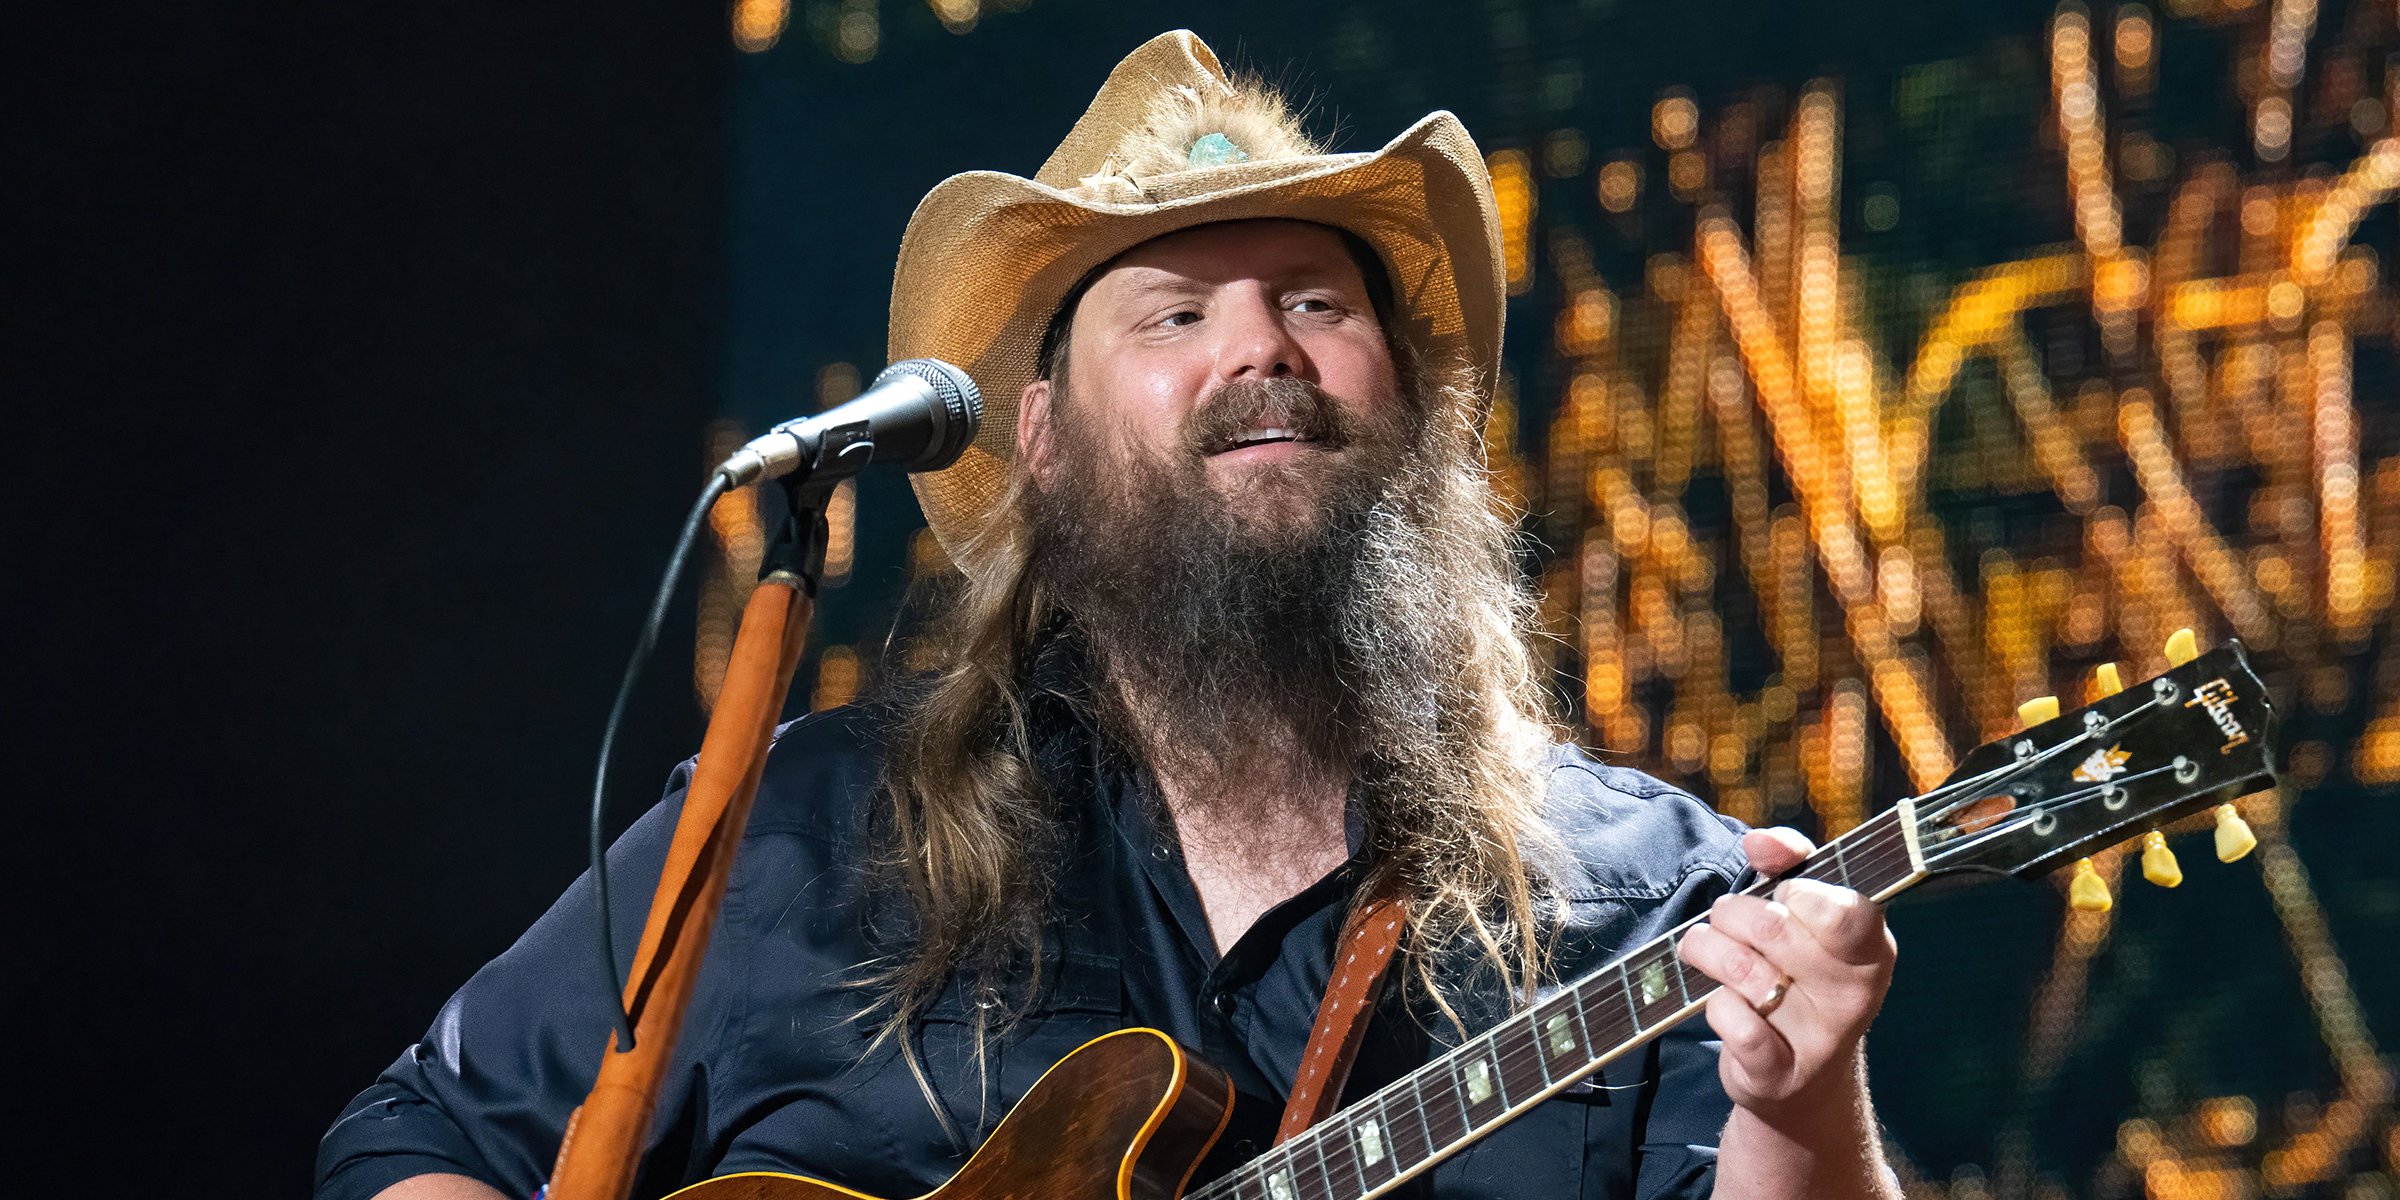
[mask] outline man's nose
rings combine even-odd
[[[1314,381],[1314,371],[1303,347],[1293,335],[1280,308],[1263,297],[1257,301],[1231,305],[1220,319],[1221,344],[1218,352],[1217,373],[1225,381],[1295,376]]]

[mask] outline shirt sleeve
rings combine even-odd
[[[476,973],[441,1009],[430,1030],[347,1106],[319,1145],[315,1194],[319,1200],[365,1200],[402,1179],[431,1172],[471,1176],[511,1196],[530,1197],[546,1181],[568,1114],[584,1097],[597,1074],[613,1018],[594,961],[598,936],[589,873],[578,879],[512,947]],[[612,926],[621,979],[633,955],[681,808],[690,767],[678,769],[665,797],[609,849]],[[694,1106],[700,1078],[692,1057],[713,1003],[705,987],[694,1000],[651,1134],[653,1150]]]

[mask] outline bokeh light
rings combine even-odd
[[[2290,821],[2400,788],[2400,412],[2390,403],[2400,311],[2388,274],[2400,148],[2392,133],[2400,9],[2291,0],[2069,0],[2033,9],[2005,44],[1931,61],[1752,81],[1648,76],[1619,88],[1569,47],[1501,82],[1496,120],[1476,123],[1497,203],[1510,307],[1506,380],[1487,431],[1495,484],[1532,513],[1547,659],[1584,741],[1696,792],[1736,818],[1835,833],[1944,778],[1973,746],[2015,730],[2019,703],[2046,694],[2079,704],[2098,664],[2118,662],[2128,684],[2158,671],[2174,629],[2246,642],[2291,722],[2288,788],[2240,802],[2260,841],[2254,862],[2214,863],[2205,816],[2164,829],[2193,880],[2172,897],[2236,891],[2238,961],[2168,961],[2176,942],[2122,850],[2093,855],[2094,872],[2123,901],[2113,913],[2073,912],[2039,889],[2037,946],[2000,1043],[1988,1139],[1921,1171],[1895,1146],[1912,1198],[2388,1196],[2400,1146],[2378,1016],[2351,978],[2360,946],[2340,939],[2379,918],[2326,903]],[[2205,1039],[2268,1013],[2288,1027],[2254,1031],[2284,1055],[2322,1056],[2272,1088],[2213,1065]],[[1398,70],[1394,39],[1345,23],[1327,95]],[[917,532],[905,558],[917,579],[954,571],[932,536]],[[1588,5],[1507,17],[1526,47]],[[812,696],[836,697],[856,653],[828,648]],[[2066,1165],[2050,1133],[2091,1141],[2099,1164]],[[856,393],[855,369],[819,376],[821,398]],[[817,36],[826,57],[854,59],[829,26]],[[810,8],[846,20],[857,0]]]
[[[772,48],[780,38],[789,20],[790,0],[735,0],[731,15],[732,36],[736,48],[747,53],[757,53]]]

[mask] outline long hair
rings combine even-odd
[[[1407,738],[1374,749],[1359,766],[1371,868],[1361,894],[1385,889],[1406,899],[1411,976],[1450,1022],[1460,1022],[1456,991],[1479,973],[1515,1003],[1529,997],[1544,968],[1544,865],[1561,846],[1543,811],[1548,751],[1562,736],[1530,646],[1535,604],[1516,558],[1516,521],[1490,485],[1476,415],[1482,411],[1474,375],[1461,364],[1421,365],[1404,337],[1391,336],[1400,380],[1425,415],[1411,544],[1427,562],[1386,601],[1433,634]],[[1067,833],[1063,814],[1036,765],[1028,695],[1033,657],[1062,613],[1041,582],[1027,511],[1033,487],[1019,468],[987,522],[953,550],[964,576],[952,581],[908,657],[931,672],[904,702],[886,763],[887,841],[881,856],[911,911],[913,938],[875,977],[883,1035],[908,1046],[907,1026],[954,978],[1004,996],[996,1021],[1021,1013],[1038,985],[1023,966],[1039,962]]]

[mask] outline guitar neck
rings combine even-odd
[[[1702,918],[1696,918],[1573,982],[1459,1047],[1191,1195],[1193,1200],[1368,1200],[1434,1166],[1489,1132],[1686,1019],[1717,989],[1714,981],[1683,964],[1675,952],[1680,935]],[[1926,875],[1912,801],[1904,801],[1822,847],[1787,876],[1823,880],[1883,901]],[[1761,880],[1748,890],[1762,894],[1780,880]]]

